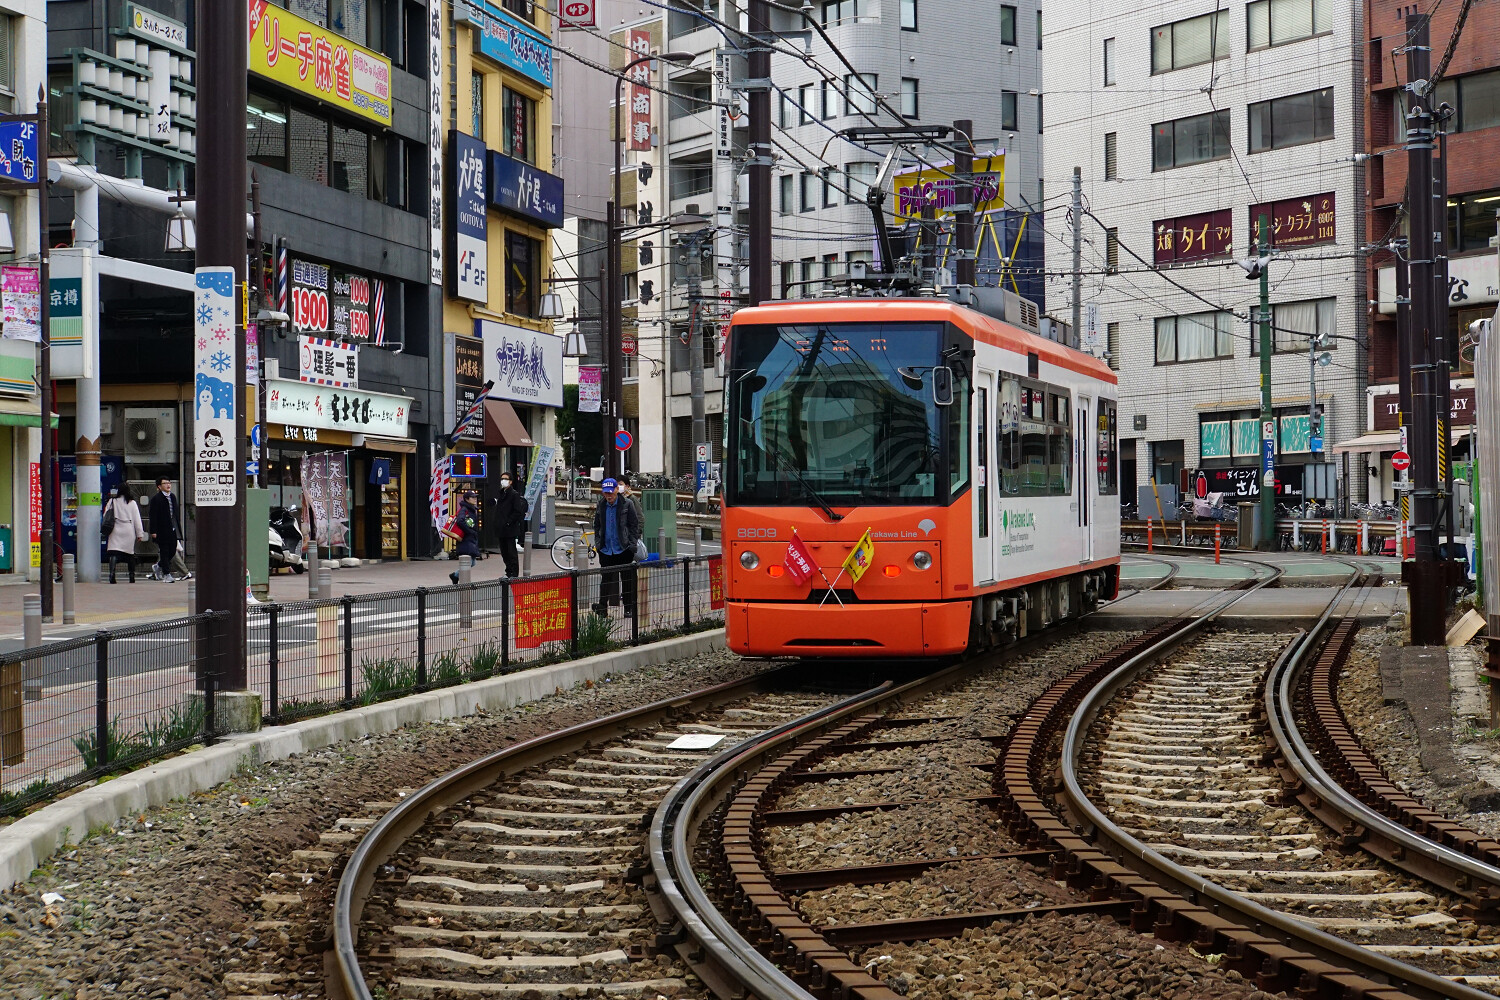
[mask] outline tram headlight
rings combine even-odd
[[[757,569],[759,565],[759,558],[754,551],[743,551],[740,557],[740,562],[743,568],[749,571],[753,571]]]
[[[931,554],[924,550],[919,550],[914,555],[912,560],[914,567],[918,570],[924,571],[931,568],[933,560]]]

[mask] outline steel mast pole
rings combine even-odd
[[[1259,548],[1268,552],[1274,547],[1275,529],[1275,423],[1272,402],[1272,356],[1273,344],[1268,273],[1270,220],[1265,212],[1259,215],[1258,255],[1259,259],[1259,333],[1261,420],[1261,468],[1259,497],[1261,517]]]
[[[753,43],[747,58],[749,126],[748,145],[749,204],[748,219],[749,241],[749,306],[756,306],[772,298],[771,129],[771,57],[769,36],[770,28],[770,7],[766,0],[748,0],[748,27]]]

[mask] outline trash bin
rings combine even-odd
[[[1238,521],[1238,547],[1243,550],[1250,551],[1255,549],[1260,533],[1261,505],[1257,503],[1241,503],[1237,505],[1239,510]]]

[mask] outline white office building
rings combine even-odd
[[[1065,0],[1047,10],[1045,91],[1048,97],[1043,175],[1049,196],[1068,191],[1079,167],[1085,202],[1082,299],[1120,376],[1121,500],[1136,496],[1130,483],[1186,485],[1202,469],[1214,490],[1254,492],[1261,447],[1258,335],[1249,324],[1260,289],[1235,262],[1251,255],[1253,220],[1263,213],[1273,222],[1270,278],[1274,344],[1272,386],[1278,493],[1283,504],[1300,499],[1306,463],[1336,461],[1345,494],[1363,500],[1367,474],[1361,456],[1341,454],[1337,444],[1360,436],[1365,424],[1367,288],[1360,248],[1366,243],[1363,169],[1353,158],[1364,148],[1361,6],[1346,0],[1203,0],[1107,4],[1093,0]],[[1048,268],[1053,273],[1071,270],[1071,232],[1059,212],[1049,215]],[[1316,401],[1322,409],[1322,453],[1309,427],[1311,335],[1328,337],[1315,353]]]

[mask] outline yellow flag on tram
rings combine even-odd
[[[857,583],[869,567],[873,558],[874,546],[868,527],[863,535],[844,561],[842,565],[845,572],[847,572],[852,582]]]

